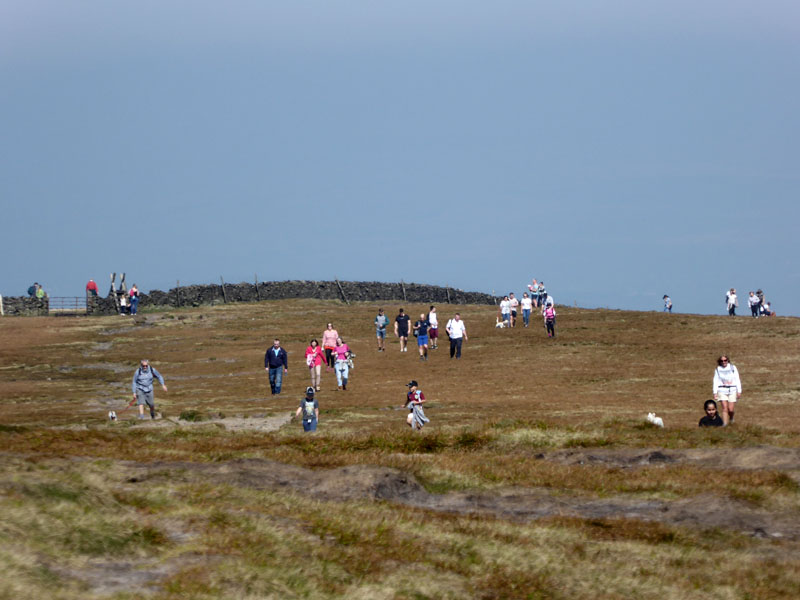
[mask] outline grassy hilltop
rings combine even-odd
[[[0,318],[0,599],[9,598],[516,598],[795,598],[800,590],[800,318],[757,319],[559,308],[558,338],[547,339],[539,318],[527,329],[495,330],[493,307],[439,305],[442,341],[427,363],[419,362],[414,338],[403,355],[390,334],[385,354],[376,352],[373,320],[379,304],[343,305],[334,301],[292,300],[151,312],[134,318]],[[319,432],[309,436],[290,418],[310,380],[302,353],[311,338],[320,336],[330,320],[358,356],[347,391],[336,391],[335,374],[323,372]],[[710,431],[697,428],[704,400],[710,398],[715,358],[725,351],[741,371],[744,390],[732,427]],[[147,357],[165,377],[170,391],[155,390],[160,420],[136,422],[134,407],[124,412],[138,359]],[[281,397],[271,399],[262,357],[275,336],[289,352],[290,366]],[[405,426],[404,385],[418,379],[431,423],[419,434]],[[443,323],[459,309],[470,333],[460,361],[450,360]],[[664,430],[644,422],[651,410],[665,419]],[[428,306],[406,305],[413,322]],[[117,410],[121,421],[108,423],[108,410]],[[399,304],[383,304],[392,320]]]

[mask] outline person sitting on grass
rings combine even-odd
[[[717,405],[715,401],[710,399],[704,403],[704,408],[706,415],[700,419],[699,424],[700,427],[722,427],[724,424],[722,419],[717,412]]]

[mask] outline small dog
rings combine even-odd
[[[502,320],[498,317],[496,320],[496,324],[495,327],[498,328],[504,328],[507,326],[506,322]]]
[[[115,421],[117,420],[117,416],[115,411],[111,410],[113,411],[109,411],[108,416],[109,420],[111,421]]]
[[[654,425],[662,428],[664,427],[664,423],[662,418],[657,416],[652,412],[648,414],[646,420]]]

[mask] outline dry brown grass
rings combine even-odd
[[[800,516],[799,463],[772,463],[770,448],[800,448],[800,320],[788,318],[758,319],[560,308],[558,338],[548,341],[538,320],[528,329],[496,330],[491,307],[459,306],[470,333],[461,362],[447,358],[446,337],[427,363],[419,362],[414,347],[402,355],[391,338],[387,353],[376,353],[372,321],[378,305],[301,300],[154,312],[134,321],[121,318],[7,318],[0,320],[0,438],[4,458],[0,484],[0,597],[136,597],[143,588],[162,598],[352,597],[357,598],[768,598],[800,596],[796,540],[754,538],[735,529],[620,518],[559,516],[533,521],[500,516],[454,514],[384,502],[327,500],[283,489],[260,490],[220,482],[162,478],[129,483],[122,460],[210,463],[257,457],[316,469],[377,464],[412,474],[431,492],[495,493],[510,488],[541,490],[556,497],[670,502],[706,498],[723,510],[734,505],[789,520]],[[320,432],[310,437],[294,422],[276,431],[226,431],[219,420],[190,426],[176,424],[182,411],[252,420],[293,411],[309,380],[302,353],[311,337],[320,337],[326,321],[332,321],[359,357],[347,392],[336,392],[334,373],[323,373]],[[715,357],[728,352],[741,371],[745,390],[733,428],[703,432],[695,426],[710,392]],[[146,356],[165,375],[170,391],[155,393],[166,420],[137,424],[130,409],[119,424],[107,424],[106,411],[124,409],[137,360]],[[290,353],[290,372],[280,399],[269,398],[262,353],[277,335]],[[429,428],[415,436],[404,426],[404,383],[417,378],[428,399]],[[641,464],[629,460],[654,449],[677,453],[674,462]],[[765,450],[740,465],[713,459],[758,446]],[[662,431],[643,422],[648,411],[656,411],[667,423]],[[119,572],[119,585],[103,583],[103,570]],[[616,453],[610,462],[591,462],[602,452]],[[706,462],[689,459],[700,451],[711,451]],[[410,305],[405,310],[414,316],[428,307]],[[443,323],[454,310],[439,306]],[[586,455],[585,465],[563,458]],[[384,305],[392,318],[397,306]]]

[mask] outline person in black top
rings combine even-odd
[[[713,400],[707,400],[704,404],[704,409],[707,415],[700,419],[699,424],[700,427],[719,427],[724,426],[723,419],[717,414],[717,403]]]
[[[396,337],[398,337],[400,341],[400,352],[407,352],[407,345],[409,330],[410,317],[404,313],[404,309],[400,307],[399,313],[395,320],[394,328]]]

